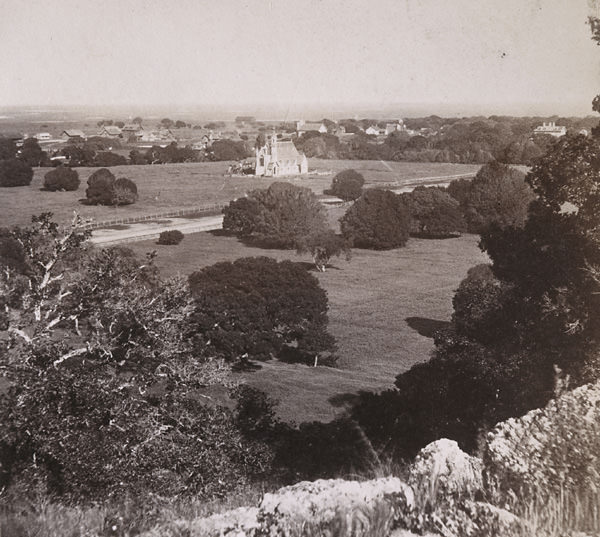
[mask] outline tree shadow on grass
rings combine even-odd
[[[420,317],[407,317],[405,320],[409,327],[415,330],[424,337],[433,338],[437,332],[451,327],[452,323],[448,321],[443,321]]]
[[[342,393],[336,394],[328,398],[328,402],[334,407],[339,408],[343,408],[349,410],[355,406],[359,402],[360,398],[359,393],[352,393],[348,392],[346,393]]]
[[[214,230],[210,230],[206,232],[210,234],[217,237],[236,237],[236,233],[232,231],[223,229],[216,229]]]

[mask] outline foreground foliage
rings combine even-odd
[[[219,496],[247,483],[269,468],[270,451],[258,440],[249,440],[243,435],[233,412],[213,398],[219,391],[226,395],[232,385],[225,365],[193,346],[191,318],[195,303],[184,279],[161,280],[150,259],[140,263],[127,249],[84,250],[85,234],[76,223],[68,229],[60,229],[47,214],[34,219],[32,227],[13,231],[12,238],[22,251],[22,263],[14,270],[5,264],[0,277],[0,286],[7,314],[1,334],[0,365],[4,382],[9,384],[0,397],[0,481],[16,494],[50,493],[79,501],[140,494]]]

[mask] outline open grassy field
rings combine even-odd
[[[58,221],[67,222],[76,210],[82,217],[100,220],[126,218],[158,213],[176,209],[216,203],[226,203],[256,188],[266,187],[273,182],[273,178],[237,177],[224,176],[230,162],[207,162],[202,163],[129,166],[119,166],[111,168],[116,177],[128,177],[138,185],[139,200],[136,204],[119,208],[81,205],[78,200],[85,197],[86,180],[97,168],[77,168],[81,182],[78,192],[47,192],[40,190],[43,184],[43,177],[49,168],[35,169],[33,181],[29,186],[0,189],[0,227],[28,224],[32,215],[47,211],[54,212]],[[364,174],[368,186],[393,182],[409,182],[421,178],[476,172],[480,166],[445,163],[421,163],[366,161],[340,161],[311,159],[309,169],[336,172],[352,167]],[[330,186],[332,175],[313,176],[288,180],[297,184],[309,187],[319,195]]]
[[[340,405],[359,390],[378,390],[392,386],[395,376],[416,363],[427,359],[433,347],[430,331],[451,317],[453,292],[471,266],[488,260],[477,248],[478,236],[466,235],[460,238],[444,240],[423,240],[411,239],[405,248],[383,252],[354,249],[352,260],[334,259],[334,266],[325,273],[313,272],[328,294],[330,305],[330,330],[339,343],[339,369],[269,362],[259,371],[243,375],[248,382],[281,400],[280,415],[285,419],[299,422],[313,419],[326,421],[333,418],[341,409]],[[309,258],[296,255],[293,251],[267,250],[245,246],[236,239],[208,233],[188,234],[178,247],[158,246],[152,241],[127,244],[140,255],[156,249],[156,262],[163,275],[187,274],[220,261],[233,260],[241,257],[266,255],[280,260],[287,259],[308,263]]]

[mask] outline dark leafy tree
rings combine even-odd
[[[522,226],[527,218],[527,211],[529,204],[535,197],[529,186],[525,181],[525,174],[507,165],[493,161],[483,166],[471,182],[468,196],[463,205],[463,211],[470,232],[479,233],[492,223],[496,224],[502,227],[511,226]]]
[[[68,145],[60,151],[61,155],[66,157],[69,161],[69,165],[73,167],[92,166],[94,165],[94,161],[96,150],[89,146],[77,145]]]
[[[230,203],[229,207],[224,209],[224,229],[237,233],[241,237],[246,237],[256,242],[280,248],[296,248],[298,242],[304,238],[326,230],[327,228],[325,210],[313,192],[308,188],[300,187],[284,182],[275,182],[269,188],[252,191],[247,197]]]
[[[492,225],[482,235],[481,245],[492,261],[491,267],[475,267],[461,284],[454,299],[454,327],[437,335],[432,359],[397,377],[397,390],[363,396],[353,412],[376,445],[389,448],[401,457],[409,456],[432,440],[443,436],[457,440],[466,449],[475,450],[479,435],[495,423],[544,405],[553,394],[558,374],[569,380],[572,386],[598,379],[600,338],[600,248],[597,216],[600,210],[600,152],[598,139],[582,136],[566,136],[557,142],[548,153],[537,161],[526,179],[537,197],[530,205],[526,222],[522,227]]]
[[[88,187],[86,190],[86,203],[92,205],[112,205],[114,206],[132,204],[138,199],[137,188],[134,182],[126,178],[115,179],[115,176],[106,168],[101,168],[92,174],[88,179]]]
[[[187,124],[183,121],[179,120],[177,120],[174,125],[175,128],[185,128]]]
[[[80,182],[77,171],[71,168],[63,166],[60,166],[46,173],[44,177],[44,189],[51,191],[74,191],[79,188]]]
[[[12,158],[14,159],[0,160],[0,187],[8,187],[25,186],[31,183],[33,176],[33,169],[25,162]]]
[[[390,191],[378,189],[368,189],[364,193],[345,214],[340,221],[343,236],[352,242],[354,247],[382,250],[400,247],[405,245],[408,239],[410,226],[410,212],[400,197]]]
[[[193,321],[198,330],[201,346],[207,345],[222,358],[242,365],[249,360],[264,360],[293,355],[295,360],[313,364],[322,357],[328,358],[335,349],[335,341],[327,331],[327,297],[315,278],[299,265],[288,261],[278,262],[269,257],[239,259],[234,262],[222,262],[193,273],[188,279],[196,304]]]
[[[220,140],[216,140],[210,147],[210,155],[212,159],[217,161],[240,160],[249,156],[249,152],[244,142],[238,142],[227,139]]]
[[[38,142],[35,138],[28,138],[23,143],[23,145],[19,153],[19,159],[25,161],[29,166],[36,167],[47,166],[49,163],[49,159],[47,153],[42,150]]]
[[[436,238],[455,236],[466,230],[466,225],[458,202],[447,193],[436,187],[428,188],[423,186],[415,188],[412,192],[401,195],[409,209],[412,221],[411,232],[423,237]]]
[[[301,254],[307,252],[311,254],[316,269],[324,273],[332,257],[338,257],[345,254],[347,260],[350,258],[350,245],[348,241],[337,234],[333,230],[329,229],[324,231],[301,238],[297,244],[297,251]]]
[[[148,164],[149,162],[145,156],[141,154],[138,150],[131,150],[129,154],[129,163],[133,165],[139,165]]]
[[[124,156],[108,151],[103,151],[97,153],[94,160],[94,165],[101,167],[107,167],[123,165],[127,165],[127,160]]]
[[[14,230],[13,236],[26,254],[27,282],[18,302],[9,304],[9,327],[0,343],[0,364],[9,388],[0,399],[1,486],[20,484],[20,490],[33,493],[37,485],[72,501],[99,501],[131,494],[191,495],[209,498],[223,495],[259,475],[270,463],[269,449],[243,435],[232,412],[218,405],[205,405],[202,391],[228,388],[226,368],[197,349],[192,356],[190,313],[194,303],[183,279],[160,281],[149,260],[139,261],[126,249],[106,249],[85,253],[82,249],[85,237],[76,221],[71,228],[61,229],[44,214],[30,228]],[[0,275],[1,296],[10,296],[17,281],[14,272],[4,270]]]
[[[160,125],[163,127],[168,129],[172,127],[174,124],[173,120],[172,120],[168,118],[165,118],[161,120]]]
[[[346,201],[353,201],[359,198],[362,194],[364,182],[364,177],[359,173],[352,169],[348,169],[340,172],[334,176],[330,190],[327,192]]]
[[[17,154],[17,148],[13,140],[9,138],[0,137],[0,160],[6,160],[16,158]]]

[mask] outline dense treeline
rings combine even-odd
[[[505,163],[529,165],[546,152],[557,139],[549,135],[533,135],[534,129],[545,121],[554,121],[567,128],[568,132],[576,134],[583,130],[590,132],[594,124],[594,118],[557,118],[496,116],[461,118],[441,118],[436,115],[425,118],[409,118],[404,121],[408,131],[396,131],[384,137],[369,136],[362,130],[373,124],[384,128],[387,121],[367,120],[344,120],[340,123],[351,137],[339,136],[329,133],[308,132],[294,142],[310,157],[341,159],[407,161],[473,163],[484,163],[494,159]]]

